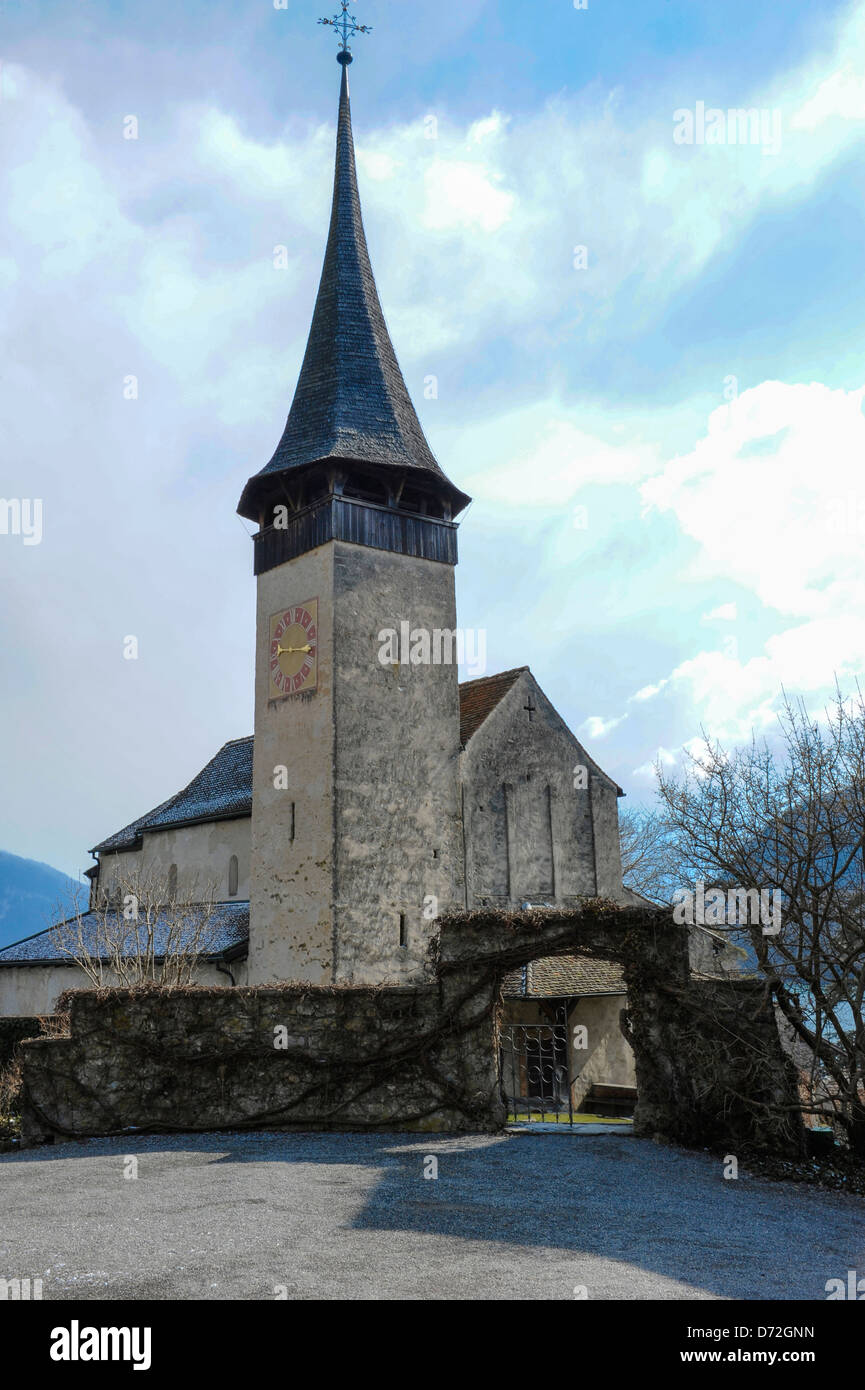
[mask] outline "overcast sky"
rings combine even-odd
[[[460,528],[459,624],[487,630],[488,673],[527,663],[554,704],[632,799],[649,797],[655,758],[674,768],[703,726],[729,743],[773,724],[781,683],[820,710],[837,674],[847,689],[865,666],[865,416],[863,141],[865,137],[865,3],[799,0],[593,0],[581,11],[569,0],[357,0],[354,10],[375,32],[355,40],[351,85],[361,193],[373,265],[397,353],[432,447],[449,477],[475,499]],[[304,347],[327,233],[339,75],[333,34],[315,24],[335,0],[181,0],[0,0],[0,496],[43,501],[42,542],[0,534],[3,750],[0,847],[79,874],[91,845],[183,787],[225,740],[252,732],[254,608],[251,527],[234,514],[243,483],[269,459],[281,433]],[[766,111],[763,136],[749,144],[698,142],[698,107]],[[694,112],[694,143],[680,142],[682,111]],[[138,638],[138,660],[123,659],[126,637]],[[288,247],[285,268],[274,267],[274,246]]]

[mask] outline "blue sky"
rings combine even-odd
[[[427,3],[359,0],[353,9],[375,32],[355,41],[351,83],[361,192],[373,265],[400,362],[434,451],[451,478],[476,498],[460,529],[460,625],[487,630],[489,672],[525,663],[596,758],[638,802],[651,796],[653,760],[675,768],[703,726],[729,743],[772,728],[781,683],[819,713],[837,675],[847,689],[865,666],[863,337],[865,4],[623,0]],[[267,461],[282,430],[306,337],[327,232],[338,78],[334,37],[314,22],[336,7],[300,0],[195,4],[0,0],[0,496],[43,499],[42,543],[0,534],[4,786],[0,846],[78,873],[91,844],[182,787],[224,740],[251,732],[254,604],[250,541],[235,509],[245,479]],[[781,143],[676,143],[674,114],[697,107],[777,112]],[[123,660],[123,639],[138,637],[139,659]],[[137,117],[138,139],[122,138],[127,116]],[[287,268],[274,268],[274,246],[287,246]]]

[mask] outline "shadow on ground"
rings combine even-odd
[[[163,1251],[173,1252],[165,1297],[269,1297],[278,1265],[291,1297],[570,1298],[584,1286],[590,1298],[668,1298],[823,1299],[827,1280],[865,1266],[865,1214],[861,1200],[748,1177],[725,1181],[720,1159],[610,1132],[604,1135],[536,1134],[449,1137],[400,1134],[244,1133],[131,1137],[51,1146],[0,1157],[0,1258],[25,1273],[38,1273],[53,1247],[62,1250],[67,1280],[80,1279],[75,1296],[90,1296],[70,1261],[81,1226],[103,1194],[101,1241],[89,1246],[105,1265],[100,1297],[155,1296],[132,1292],[166,1269]],[[128,1269],[130,1250],[151,1251],[157,1267],[136,1277]],[[138,1181],[124,1181],[120,1170],[127,1156],[138,1158]],[[256,1257],[266,1292],[245,1292]],[[221,1277],[205,1286],[206,1275],[218,1266]],[[139,1243],[145,1221],[153,1244]],[[209,1250],[213,1268],[200,1263]],[[224,1292],[240,1281],[242,1292]]]

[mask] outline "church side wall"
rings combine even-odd
[[[58,996],[68,989],[87,990],[92,988],[91,981],[77,965],[56,965],[0,966],[0,1018],[49,1014],[53,1012]],[[226,985],[229,979],[211,963],[201,963],[195,975],[196,983],[207,985]],[[246,962],[240,961],[229,966],[236,985],[246,984]],[[106,984],[114,986],[119,982],[106,972]]]
[[[621,858],[618,819],[618,801],[616,789],[595,775],[591,780],[591,804],[595,851],[597,892],[599,896],[619,900],[623,898]]]
[[[78,966],[31,966],[3,966],[0,970],[0,1017],[52,1014],[57,997],[66,989],[87,987],[88,981]]]
[[[120,883],[133,880],[138,873],[154,873],[167,884],[170,865],[177,864],[178,895],[182,898],[194,898],[212,889],[217,901],[244,901],[249,898],[251,826],[249,816],[234,819],[145,833],[141,849],[103,855],[100,861],[99,890],[111,894]],[[232,855],[238,859],[238,885],[236,894],[229,896],[229,866]]]

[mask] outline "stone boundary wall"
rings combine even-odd
[[[496,1132],[507,1120],[498,1079],[497,1036],[502,980],[508,972],[539,956],[572,952],[622,961],[629,990],[629,1012],[622,1024],[636,1055],[638,1082],[637,1130],[689,1143],[708,1143],[708,1136],[735,1134],[740,1142],[766,1148],[796,1146],[796,1123],[785,1118],[786,1129],[765,1108],[766,1095],[785,1098],[788,1077],[769,1002],[759,988],[734,991],[721,982],[690,981],[686,932],[672,923],[669,913],[593,900],[579,909],[512,913],[485,910],[446,917],[431,950],[430,983],[417,987],[319,987],[302,984],[261,987],[75,991],[61,1001],[70,1011],[70,1036],[38,1038],[24,1044],[23,1142],[144,1131],[189,1131],[248,1128]],[[768,1047],[755,1076],[753,1037],[757,1027]]]

